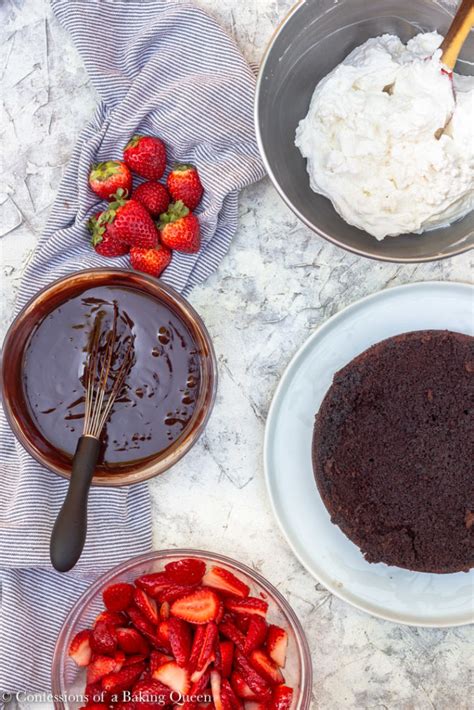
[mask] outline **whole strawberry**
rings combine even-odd
[[[132,247],[153,248],[157,246],[159,237],[157,229],[150,215],[141,203],[134,199],[127,200],[119,190],[116,195],[115,201],[111,202],[107,210],[103,213],[102,220],[113,226],[116,239]]]
[[[182,201],[190,210],[194,210],[200,202],[203,192],[203,187],[197,170],[193,165],[187,164],[175,164],[168,177],[167,182],[169,192],[174,201]]]
[[[107,257],[114,257],[121,256],[129,252],[129,246],[117,239],[116,229],[112,224],[107,222],[103,217],[107,212],[99,212],[88,221],[88,228],[91,235],[91,243],[97,253]]]
[[[165,186],[157,182],[148,181],[138,186],[134,192],[134,199],[135,199],[142,203],[151,215],[157,217],[161,214],[167,211],[170,201],[170,197]]]
[[[133,269],[150,274],[157,277],[161,274],[163,270],[167,267],[171,260],[171,251],[165,246],[159,244],[156,248],[150,249],[146,249],[138,247],[132,247],[130,254],[130,262]]]
[[[171,204],[167,212],[160,216],[160,226],[161,242],[169,248],[186,253],[194,253],[198,251],[200,247],[200,228],[198,218],[180,201]]]
[[[147,136],[134,135],[127,145],[124,150],[124,161],[131,170],[141,176],[151,180],[159,180],[162,176],[165,170],[166,164],[166,149],[164,144],[159,138]]]
[[[111,200],[119,189],[123,190],[125,194],[130,195],[132,188],[132,176],[130,171],[125,162],[114,160],[96,163],[92,167],[89,176],[89,184],[92,190],[102,199]]]

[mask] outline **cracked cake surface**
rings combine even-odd
[[[361,550],[367,560],[424,572],[446,573],[470,570],[474,563],[474,337],[449,331],[427,330],[407,333],[389,338],[371,347],[337,372],[316,417],[313,436],[313,465],[317,486],[332,520]]]

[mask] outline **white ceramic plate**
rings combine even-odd
[[[371,564],[365,561],[359,549],[331,522],[314,481],[311,457],[311,444],[314,418],[336,371],[373,344],[393,335],[421,329],[447,329],[474,335],[474,288],[466,284],[427,282],[392,288],[361,300],[331,318],[311,335],[291,361],[280,382],[271,405],[266,427],[264,456],[267,484],[274,511],[283,531],[296,555],[309,572],[333,593],[356,607],[374,615],[399,623],[421,626],[455,626],[474,622],[474,572],[442,575],[412,572],[383,564]]]

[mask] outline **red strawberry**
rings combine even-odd
[[[283,668],[285,666],[288,641],[288,636],[286,631],[278,626],[270,625],[268,630],[268,634],[266,644],[267,651],[271,659],[279,666]]]
[[[180,598],[173,602],[170,611],[171,615],[178,617],[193,624],[204,624],[216,619],[219,609],[220,599],[211,589],[200,588],[187,595]]]
[[[76,634],[71,642],[68,654],[75,662],[77,666],[83,667],[89,665],[91,658],[91,649],[90,642],[91,632],[89,629],[85,629]]]
[[[133,599],[135,605],[143,615],[146,618],[154,625],[158,624],[159,618],[158,610],[156,601],[150,597],[142,589],[135,589]]]
[[[240,698],[249,701],[254,700],[258,700],[259,696],[252,690],[246,682],[241,673],[237,671],[234,671],[231,676],[230,682],[235,694]],[[267,687],[264,694],[264,698],[270,698],[270,691]]]
[[[93,702],[86,704],[86,706],[81,706],[80,710],[109,710],[109,705],[105,703]]]
[[[162,653],[159,651],[154,650],[151,654],[150,659],[150,668],[151,674],[155,670],[161,665],[168,662],[173,661],[173,657]]]
[[[132,268],[138,271],[149,274],[153,276],[158,277],[169,264],[171,260],[171,251],[165,246],[158,244],[157,247],[152,249],[136,247],[132,247],[130,251],[130,261]]]
[[[96,163],[92,167],[89,176],[89,184],[92,190],[102,199],[111,200],[118,189],[122,189],[126,195],[130,195],[132,190],[132,176],[130,170],[124,162],[116,160],[108,160],[110,161]]]
[[[90,703],[102,703],[105,698],[105,693],[102,688],[101,682],[99,681],[92,684],[87,684],[84,693],[84,698],[89,706]]]
[[[243,615],[258,615],[265,618],[268,610],[268,603],[261,599],[252,597],[248,597],[247,599],[241,600],[229,599],[225,600],[225,608],[236,614]]]
[[[169,634],[169,620],[163,620],[158,624],[157,635],[157,642],[159,646],[167,651],[171,651],[171,648]]]
[[[243,651],[245,647],[245,638],[244,634],[240,631],[230,619],[224,619],[219,626],[219,630],[221,634],[232,641],[239,649]]]
[[[168,627],[168,637],[172,653],[179,666],[184,667],[188,662],[191,649],[191,634],[190,627],[183,621],[177,618],[169,618]]]
[[[165,565],[165,571],[168,577],[178,584],[187,584],[191,585],[198,584],[201,580],[206,570],[205,562],[199,559],[193,558],[184,558],[177,561],[171,562]]]
[[[145,669],[145,663],[139,663],[122,669],[119,671],[108,675],[102,679],[102,687],[106,692],[117,693],[121,691],[128,690],[137,682]]]
[[[285,685],[281,685],[274,689],[272,699],[268,706],[269,710],[290,710],[292,702],[293,694],[293,689]]]
[[[145,654],[136,654],[128,656],[127,655],[123,664],[123,668],[142,663],[147,660],[148,654],[149,653]]]
[[[193,682],[197,682],[207,669],[209,665],[215,658],[215,650],[218,639],[218,630],[215,622],[211,622],[206,625],[196,630],[190,657],[189,660],[189,666],[194,671],[191,678]]]
[[[219,590],[224,595],[229,595],[241,598],[244,598],[248,596],[251,588],[229,571],[221,567],[213,566],[210,571],[205,574],[202,580],[203,585]]]
[[[222,677],[221,682],[221,699],[224,705],[224,707],[228,707],[232,710],[241,710],[242,704],[235,694],[228,680]]]
[[[176,662],[172,661],[158,667],[153,673],[153,679],[162,683],[181,695],[188,693],[190,686],[190,679],[188,670],[179,666]]]
[[[171,204],[167,212],[160,216],[160,227],[161,240],[168,248],[187,253],[196,253],[200,247],[200,230],[199,221],[195,215],[180,201]]]
[[[135,710],[136,708],[135,703],[132,701],[120,701],[114,705],[114,710]]]
[[[196,168],[192,165],[188,164],[175,164],[167,179],[168,189],[174,201],[181,200],[190,210],[194,210],[200,202],[203,192],[203,187]]]
[[[268,710],[269,706],[267,702],[263,701],[255,700],[257,701],[246,701],[245,704],[245,710]]]
[[[97,253],[103,256],[110,257],[114,257],[121,256],[127,253],[130,247],[117,239],[116,231],[113,225],[107,222],[103,216],[107,213],[105,212],[95,214],[88,222],[88,229],[91,235],[91,243]]]
[[[134,135],[124,149],[124,161],[131,170],[141,176],[151,180],[159,180],[162,176],[165,170],[166,164],[166,149],[164,143],[159,138],[148,136]]]
[[[104,621],[98,621],[95,625],[90,638],[90,646],[93,651],[98,654],[104,654],[109,655],[114,654],[117,646],[117,636],[115,628]]]
[[[132,693],[132,698],[135,698],[134,702],[137,710],[162,710],[165,704],[170,701],[171,689],[159,682],[150,678],[140,680],[133,688]]]
[[[237,649],[235,656],[236,664],[236,669],[241,673],[245,681],[258,698],[256,699],[266,699],[270,693],[270,687],[266,679],[263,678],[252,666],[244,655]]]
[[[134,588],[131,584],[123,583],[116,583],[118,584],[109,585],[102,593],[104,603],[107,609],[112,612],[118,612],[125,611],[132,602]]]
[[[153,624],[135,607],[132,606],[127,610],[130,620],[137,630],[145,636],[149,640],[155,641],[156,637],[155,628]]]
[[[218,671],[212,670],[210,675],[212,696],[214,704],[215,710],[231,710],[231,708],[225,707],[222,701],[221,694],[221,677]]]
[[[263,677],[266,681],[272,685],[278,685],[284,682],[284,679],[279,667],[262,649],[257,649],[252,652],[249,657],[249,662],[256,672]]]
[[[102,611],[96,618],[94,622],[94,626],[101,621],[106,622],[109,626],[116,627],[125,625],[127,622],[127,618],[125,614],[121,612]]]
[[[248,630],[246,636],[244,647],[244,652],[247,656],[252,651],[262,646],[265,641],[267,634],[267,625],[264,619],[259,616],[255,615],[251,617]]]
[[[121,670],[125,658],[123,654],[116,653],[115,657],[97,655],[87,668],[87,684],[92,685],[111,673],[117,672]]]
[[[174,601],[179,598],[184,596],[194,590],[195,586],[177,584],[175,583],[171,583],[166,587],[159,593],[159,597],[160,601],[165,602],[170,602]]]
[[[101,215],[101,221],[113,225],[115,238],[131,247],[154,248],[157,246],[159,237],[157,229],[150,215],[140,202],[133,199],[124,199],[123,195],[119,190],[116,194],[116,200],[110,203],[108,209]]]
[[[116,630],[118,645],[126,654],[147,654],[149,650],[148,644],[142,635],[134,628],[117,628]]]
[[[160,183],[148,181],[138,186],[134,192],[134,199],[139,200],[152,216],[157,217],[161,214],[167,211],[170,201],[170,196],[165,186]]]
[[[166,601],[161,604],[160,609],[160,619],[165,620],[169,619],[170,615],[170,605],[168,601]]]
[[[219,669],[223,678],[229,678],[231,674],[233,662],[234,650],[234,644],[230,641],[222,641],[219,643],[220,657],[220,665]]]
[[[171,581],[167,575],[163,572],[153,573],[139,577],[135,581],[136,586],[145,591],[153,598],[157,598],[160,591],[167,587],[171,584]]]

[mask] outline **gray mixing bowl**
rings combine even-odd
[[[370,38],[386,33],[396,34],[405,42],[418,32],[437,30],[442,34],[448,29],[453,12],[452,5],[445,4],[450,10],[432,0],[305,0],[296,5],[274,34],[261,65],[257,87],[255,111],[257,137],[268,174],[282,197],[303,222],[321,236],[346,249],[361,255],[387,261],[414,262],[434,260],[461,253],[474,247],[474,212],[447,228],[433,230],[420,235],[409,234],[378,241],[367,233],[347,224],[336,212],[329,200],[311,191],[305,161],[294,144],[297,123],[306,115],[315,86],[324,76],[345,58],[350,51]],[[474,61],[474,32],[470,33],[456,68],[457,73],[474,74],[474,66],[467,60]]]

